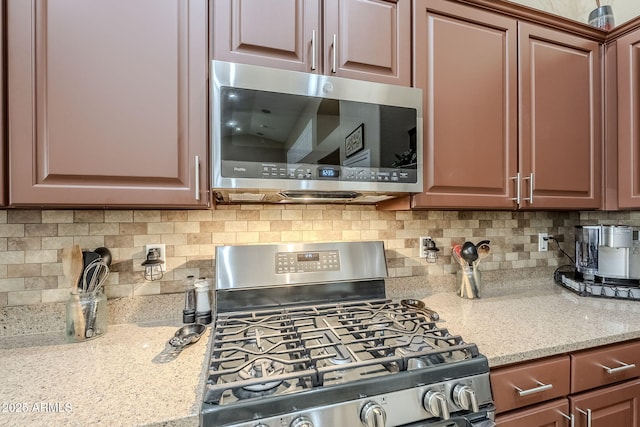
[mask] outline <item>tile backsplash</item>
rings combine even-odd
[[[578,212],[445,211],[378,211],[374,206],[341,205],[227,205],[211,210],[0,210],[0,306],[17,306],[66,301],[70,288],[63,275],[61,260],[62,249],[76,243],[88,251],[104,245],[113,252],[113,264],[105,288],[109,298],[182,292],[182,280],[188,275],[213,278],[215,247],[219,245],[276,243],[286,242],[383,240],[386,248],[389,277],[424,276],[431,282],[451,279],[458,268],[451,260],[451,245],[468,240],[476,242],[485,238],[491,240],[492,253],[482,264],[483,271],[555,266],[564,261],[551,245],[549,252],[537,252],[537,232],[546,232],[557,237],[561,244],[582,218]],[[161,281],[148,282],[143,279],[144,244],[162,243],[166,244],[167,270]],[[418,256],[419,236],[432,236],[440,250],[437,264],[429,264]]]

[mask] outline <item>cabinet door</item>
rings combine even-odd
[[[206,206],[208,202],[207,116],[207,0],[55,0],[7,0],[9,165],[10,173],[10,203],[16,205],[159,206]]]
[[[633,380],[621,384],[583,393],[569,398],[571,411],[575,417],[575,427],[611,427],[615,426],[636,427],[640,425],[640,380]]]
[[[411,5],[410,1],[384,0],[325,0],[324,51],[325,74],[334,74],[338,76],[407,86],[411,86]]]
[[[519,23],[520,138],[520,162],[519,169],[524,179],[522,183],[525,208],[597,208],[601,207],[602,182],[602,147],[601,70],[600,45],[596,42],[558,31],[526,23]]]
[[[0,84],[0,206],[6,206],[6,197],[7,183],[5,178],[6,176],[6,168],[5,170],[6,160],[5,156],[6,150],[6,142],[5,137],[6,133],[5,122],[5,96],[6,96],[4,84]],[[4,24],[4,19],[0,19],[0,48],[5,49]],[[0,81],[5,82],[5,72],[4,55],[0,55]],[[0,17],[5,17],[5,2],[0,2]]]
[[[417,0],[415,10],[415,50],[416,86],[423,89],[425,118],[424,123],[424,192],[413,197],[413,207],[448,207],[515,208],[515,181],[510,178],[516,175],[517,161],[517,144],[516,21],[510,18],[443,0]]]
[[[497,427],[567,427],[572,426],[569,414],[569,405],[567,399],[563,398],[548,403],[536,405],[527,409],[515,411],[502,415],[496,416],[496,423]]]
[[[214,0],[213,4],[213,59],[306,72],[321,72],[322,35],[320,33],[320,20],[321,4],[319,0]]]
[[[623,36],[617,40],[617,86],[618,104],[617,108],[618,116],[618,202],[618,208],[640,208],[640,72],[640,29]]]

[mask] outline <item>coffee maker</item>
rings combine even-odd
[[[575,227],[575,257],[576,279],[601,283],[615,283],[633,285],[640,285],[640,243],[638,239],[638,231],[635,227],[619,225],[587,225]]]

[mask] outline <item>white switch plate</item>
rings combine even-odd
[[[548,251],[548,243],[547,236],[548,238],[548,233],[538,233],[538,251],[542,252],[544,251]]]
[[[426,249],[425,251],[426,245],[426,241],[431,239],[431,237],[429,236],[420,236],[419,241],[419,257],[422,258],[426,258],[427,256]]]
[[[164,261],[160,266],[162,272],[166,272],[166,245],[164,244],[148,244],[146,245],[145,246],[144,256],[145,260],[148,254],[150,250],[155,248],[159,249],[160,255],[160,259]]]

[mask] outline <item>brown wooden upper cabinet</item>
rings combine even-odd
[[[416,0],[415,21],[415,50],[416,86],[424,90],[425,122],[424,149],[425,191],[413,197],[411,206],[417,208],[494,208],[498,209],[599,208],[601,200],[601,147],[600,71],[599,44],[564,32],[522,22],[512,17],[446,0]]]
[[[617,94],[617,123],[611,123],[613,127],[617,127],[617,145],[618,151],[613,164],[613,168],[617,167],[617,207],[614,202],[613,208],[630,209],[640,207],[640,28],[614,41],[617,52],[617,88],[613,86],[606,88]]]
[[[208,17],[206,0],[95,0],[90,2],[81,0],[7,0],[8,103],[10,203],[17,206],[121,206],[206,207],[209,202],[207,131]]]
[[[217,0],[213,3],[213,59],[337,76],[407,86],[411,86],[411,2],[401,0],[276,0]]]

